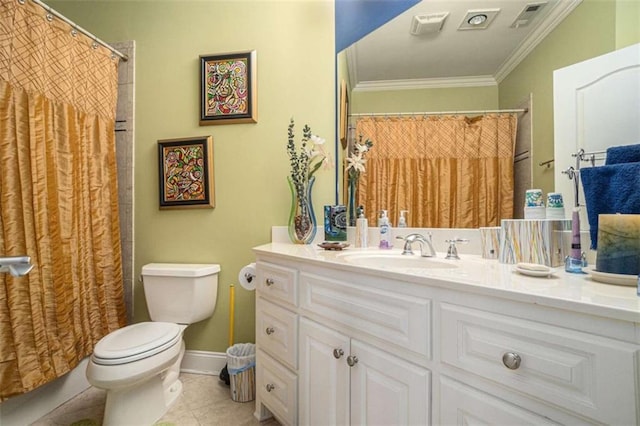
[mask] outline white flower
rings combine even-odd
[[[368,145],[356,143],[355,145],[355,149],[358,153],[362,154],[366,153],[369,149]]]
[[[310,139],[314,144],[315,145],[322,145],[325,143],[325,139],[318,136],[312,134],[310,138]]]
[[[365,167],[366,159],[363,158],[362,153],[358,152],[357,154],[354,154],[347,158],[347,170],[353,170],[356,172],[365,172]]]

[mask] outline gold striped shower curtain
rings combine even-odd
[[[487,114],[471,118],[457,115],[406,116],[372,116],[357,118],[355,132],[357,139],[362,135],[364,140],[371,139],[374,145],[366,155],[365,172],[360,175],[357,191],[357,205],[362,205],[370,222],[375,224],[379,210],[389,210],[389,217],[395,226],[400,210],[408,210],[408,226],[413,227],[458,228],[477,228],[483,226],[499,226],[501,219],[512,217],[514,180],[513,166],[517,119],[516,114]]]
[[[35,268],[23,278],[0,273],[0,400],[26,392],[65,374],[91,353],[96,342],[107,333],[124,325],[126,320],[123,296],[114,128],[117,93],[117,62],[106,48],[94,48],[90,39],[79,34],[73,35],[69,26],[57,19],[49,20],[41,7],[30,1],[3,0],[0,4],[0,256],[29,255]]]

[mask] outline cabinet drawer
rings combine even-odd
[[[577,331],[479,310],[468,307],[443,303],[441,309],[442,362],[495,382],[514,391],[609,424],[636,424],[636,346]]]
[[[442,376],[440,386],[440,398],[441,402],[440,415],[440,420],[433,423],[445,425],[470,425],[474,424],[497,425],[515,425],[524,426],[529,425],[533,426],[542,425],[560,425],[544,417],[540,416],[465,385],[449,378]]]
[[[300,273],[300,307],[316,314],[358,330],[431,359],[432,311],[432,300],[412,296],[408,296],[361,285],[334,280],[312,274]]]
[[[256,354],[256,388],[262,402],[276,417],[282,424],[292,425],[296,423],[297,411],[297,379],[296,375],[281,365],[264,352],[259,349]]]
[[[266,301],[258,297],[256,305],[256,342],[259,347],[269,353],[274,357],[287,365],[294,370],[297,369],[297,345],[298,327],[296,314],[276,305]]]
[[[297,306],[297,293],[296,278],[297,274],[296,270],[265,262],[257,262],[257,281],[256,290],[258,294],[268,299],[288,304],[294,307]]]

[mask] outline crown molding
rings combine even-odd
[[[537,45],[559,25],[583,0],[560,0],[552,10],[549,15],[518,47],[513,54],[509,56],[505,62],[501,65],[495,75],[495,80],[498,84],[503,81],[533,50]]]
[[[372,81],[365,81],[359,82],[353,87],[353,91],[365,92],[366,91],[403,90],[427,89],[442,88],[471,87],[494,86],[498,84],[493,76],[473,76],[471,77],[435,78],[421,79],[390,80]]]

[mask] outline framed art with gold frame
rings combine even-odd
[[[348,100],[347,87],[346,82],[342,79],[340,89],[340,98],[339,121],[339,138],[343,149],[347,149],[348,122]]]
[[[257,123],[256,60],[256,50],[247,52],[236,52],[212,55],[200,55],[200,125],[230,124],[239,123]]]

